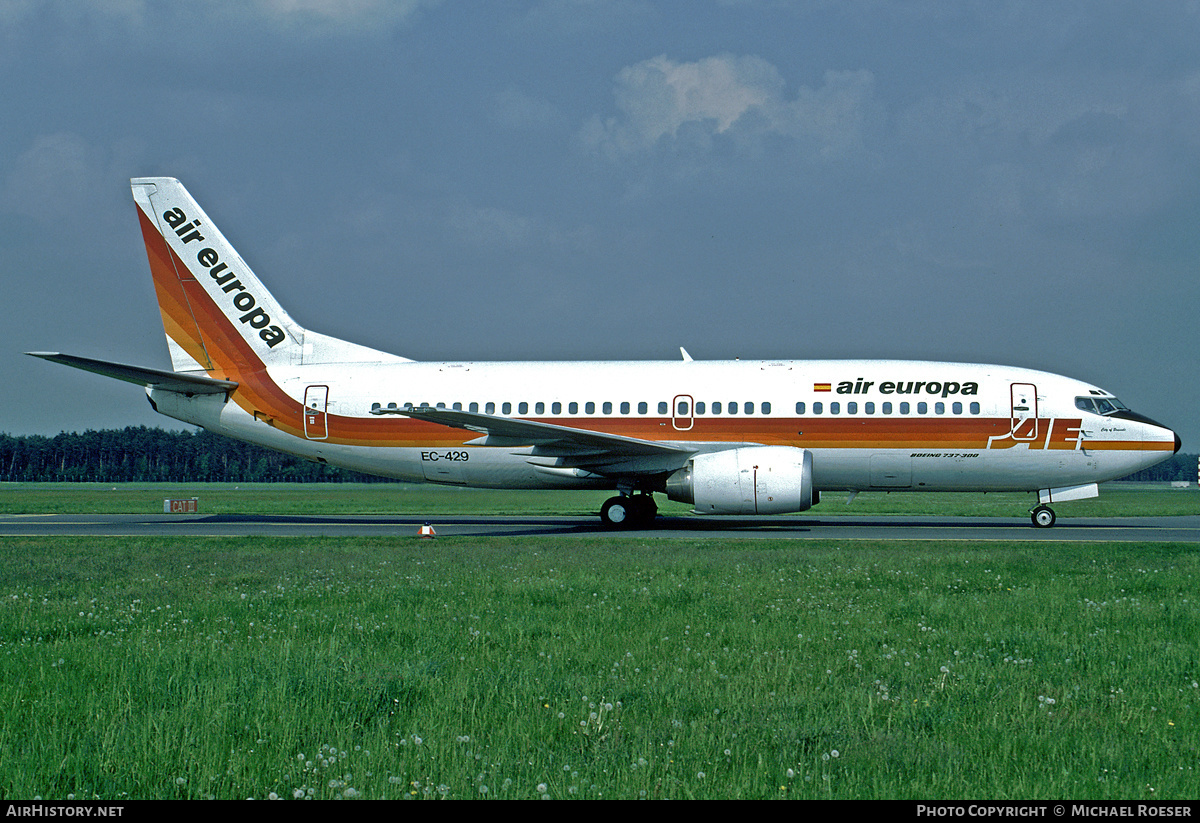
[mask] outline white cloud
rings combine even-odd
[[[828,71],[820,88],[802,88],[789,100],[784,79],[773,65],[760,57],[723,54],[691,62],[678,62],[662,55],[626,68],[617,74],[614,95],[618,114],[607,118],[592,117],[580,135],[585,145],[613,159],[644,152],[664,141],[677,141],[683,132],[709,137],[727,135],[738,141],[754,141],[774,135],[810,143],[821,156],[838,156],[862,148],[866,123],[873,104],[873,75],[868,71]]]
[[[63,215],[65,204],[67,209],[78,209],[81,203],[92,206],[98,195],[102,177],[103,153],[93,148],[79,135],[71,133],[56,133],[37,137],[29,148],[17,157],[13,169],[4,185],[2,201],[5,211],[48,220]]]
[[[511,84],[493,98],[491,109],[492,116],[495,121],[506,128],[515,130],[538,129],[553,125],[560,119],[560,115],[553,105],[546,100],[532,96]]]
[[[0,212],[24,216],[47,225],[65,226],[85,215],[89,229],[104,237],[104,242],[124,243],[124,235],[113,235],[129,226],[130,206],[128,180],[146,169],[147,145],[139,138],[112,140],[95,140],[73,132],[63,131],[37,135],[31,138],[24,150],[15,155],[5,168],[5,174],[0,183]],[[190,167],[181,162],[177,167],[185,170]]]
[[[442,0],[249,0],[243,3],[230,3],[225,0],[193,0],[176,8],[164,4],[156,6],[146,0],[0,0],[0,24],[10,27],[31,19],[48,9],[66,24],[95,25],[107,20],[139,27],[147,25],[148,18],[159,17],[216,21],[224,24],[252,22],[262,20],[279,29],[312,33],[344,31],[385,30],[390,26],[406,22],[421,9],[438,5]]]
[[[501,209],[490,207],[463,207],[455,210],[449,221],[455,232],[465,241],[473,245],[489,247],[520,247],[530,242],[539,232],[536,222],[531,218]]]
[[[1128,220],[1152,213],[1181,192],[1189,192],[1191,175],[1179,171],[1193,166],[1197,117],[1196,98],[1188,99],[1187,83],[1118,71],[1103,73],[1011,73],[970,77],[937,88],[895,117],[897,144],[893,157],[909,157],[914,168],[936,157],[940,173],[957,181],[955,188],[970,195],[984,214],[1010,220],[1024,217],[1032,226],[1060,220]]]
[[[647,0],[536,0],[525,14],[519,29],[526,32],[537,33],[533,36],[555,39],[597,38],[625,33],[635,30],[646,20],[654,19],[658,14],[654,3]]]
[[[435,5],[440,0],[257,0],[254,4],[267,18],[289,25],[296,23],[332,24],[355,29],[403,22],[423,7]]]
[[[591,231],[587,229],[565,230],[542,219],[495,207],[481,207],[460,204],[450,207],[446,223],[459,241],[472,247],[493,250],[535,249],[577,252],[588,248],[593,240]]]

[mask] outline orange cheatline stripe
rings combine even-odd
[[[1095,441],[1089,440],[1083,442],[1083,448],[1091,450],[1136,451],[1173,451],[1175,446],[1173,441]]]

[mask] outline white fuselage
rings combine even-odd
[[[1123,476],[1164,459],[1174,449],[1174,433],[1147,420],[1109,416],[1080,408],[1076,398],[1112,397],[1095,386],[1045,372],[999,366],[931,362],[867,360],[847,361],[500,362],[301,365],[270,369],[269,376],[292,402],[292,410],[248,407],[213,395],[189,398],[174,392],[150,392],[157,408],[165,414],[244,440],[357,471],[398,478],[485,487],[525,488],[614,487],[614,478],[555,470],[530,459],[534,449],[512,441],[494,445],[477,432],[434,425],[389,412],[422,405],[535,421],[641,439],[686,444],[705,452],[747,445],[787,445],[809,450],[813,456],[813,485],[816,490],[1032,490],[1079,486]]]

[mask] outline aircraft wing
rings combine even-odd
[[[373,409],[374,414],[398,414],[447,426],[481,433],[485,436],[469,442],[471,445],[533,447],[529,463],[550,471],[567,472],[581,470],[604,475],[652,474],[672,471],[685,465],[698,449],[685,444],[666,443],[547,423],[448,409],[422,406],[414,407]]]
[[[32,356],[139,385],[188,394],[217,394],[227,392],[237,387],[239,383],[196,375],[147,368],[116,363],[54,352],[26,352]]]

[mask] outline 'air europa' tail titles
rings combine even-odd
[[[143,215],[143,232],[176,370],[237,368],[241,370],[319,363],[397,363],[409,360],[305,330],[290,317],[183,186],[173,178],[140,178],[130,181],[135,200]]]
[[[251,291],[237,278],[237,273],[222,261],[217,251],[205,245],[196,254],[197,263],[208,270],[208,274],[225,293],[232,295],[231,303],[241,315],[237,320],[257,331],[260,338],[272,349],[286,339],[283,329],[272,323],[271,317],[262,307]],[[186,224],[187,216],[178,206],[162,214],[165,223],[175,229],[183,244],[205,239],[198,231],[202,221],[198,219]]]
[[[136,202],[143,215],[143,231],[164,318],[174,321],[165,328],[170,339],[197,362],[210,368],[253,367],[301,363],[304,330],[291,320],[183,186],[171,178],[139,178],[130,183]],[[204,359],[196,358],[196,351],[203,351]]]

